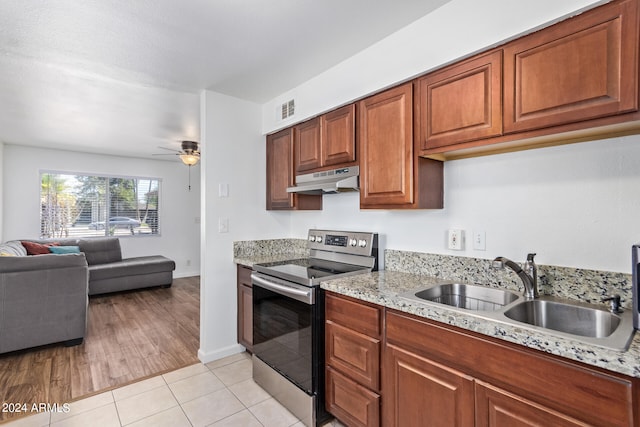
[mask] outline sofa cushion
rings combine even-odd
[[[44,244],[28,241],[21,241],[21,243],[25,248],[28,255],[42,255],[51,253],[49,249],[50,246],[56,246],[59,244],[54,242],[50,243]]]
[[[118,238],[95,238],[93,239],[83,239],[79,241],[79,245],[80,251],[85,253],[88,265],[97,265],[122,261],[122,257],[120,243]]]
[[[22,244],[20,241],[14,240],[12,241],[8,241],[4,243],[0,244],[0,254],[4,256],[26,256],[27,254],[26,248]]]
[[[118,262],[101,264],[97,265],[89,266],[89,271],[90,281],[101,280],[119,277],[131,276],[149,274],[172,271],[175,269],[175,262],[163,256],[157,255],[152,256],[147,256],[128,258]]]
[[[49,246],[49,251],[54,254],[63,254],[76,253],[80,253],[80,249],[79,246],[51,246],[50,248]]]

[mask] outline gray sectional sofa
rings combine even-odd
[[[155,286],[171,286],[176,263],[160,255],[129,258],[122,258],[119,239],[115,238],[95,238],[91,239],[60,239],[55,242],[61,247],[77,247],[80,253],[49,254],[29,256],[20,241],[9,241],[0,246],[0,264],[0,353],[59,342],[71,345],[82,343],[86,329],[88,296]],[[28,240],[38,244],[46,244],[52,241]]]

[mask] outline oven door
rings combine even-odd
[[[253,296],[253,354],[309,395],[317,394],[319,375],[319,344],[321,321],[317,303],[317,287],[307,287],[255,272],[252,274]]]

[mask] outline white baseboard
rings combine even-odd
[[[173,278],[182,278],[189,277],[200,276],[200,271],[179,271],[175,270],[173,274]]]
[[[206,352],[201,349],[198,350],[198,357],[202,363],[207,363],[235,354],[243,352],[246,350],[245,347],[239,344],[234,344],[234,345],[212,351]]]

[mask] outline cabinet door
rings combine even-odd
[[[252,352],[252,340],[253,322],[252,301],[251,268],[239,264],[237,267],[237,335],[238,343],[242,344],[249,352]]]
[[[355,140],[355,104],[351,104],[321,116],[322,165],[327,166],[353,163],[356,159]]]
[[[289,128],[272,135],[267,136],[267,148],[266,152],[267,164],[267,210],[278,209],[292,209],[294,206],[293,194],[286,191],[286,188],[293,186],[293,129]]]
[[[360,161],[360,207],[396,206],[407,205],[414,202],[414,186],[413,167],[414,163],[413,134],[412,84],[405,84],[360,101],[358,130]]]
[[[462,427],[472,426],[474,422],[474,387],[473,378],[453,369],[392,345],[386,345],[385,350],[383,372],[383,425],[391,427],[420,427],[424,425]]]
[[[294,180],[293,139],[294,132],[293,128],[288,128],[277,133],[267,136],[266,143],[266,159],[267,163],[266,168],[267,179],[266,198],[266,210],[275,210],[306,209],[313,210],[322,209],[322,195],[306,195],[290,193],[286,191],[287,187],[293,186]]]
[[[502,134],[502,50],[497,50],[430,74],[417,81],[420,138],[421,150],[435,148]]]
[[[580,121],[637,110],[638,106],[638,32],[637,1],[629,0],[609,4],[507,44],[504,49],[504,133],[514,132]]]
[[[295,127],[295,148],[296,172],[302,172],[321,167],[321,147],[320,122],[318,118],[314,118]]]
[[[491,385],[478,382],[476,386],[476,427],[550,426],[559,427],[568,427],[587,426],[587,424],[513,394],[507,392]]]

